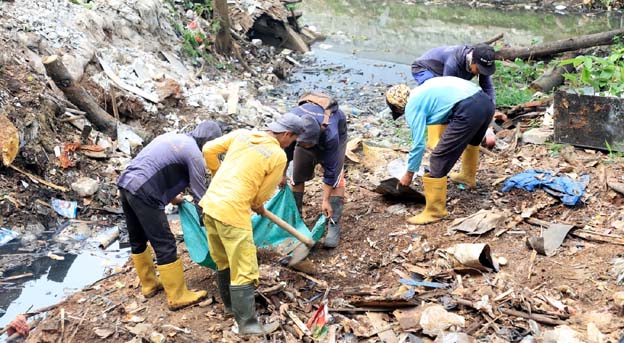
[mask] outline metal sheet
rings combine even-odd
[[[560,91],[555,93],[554,104],[554,142],[570,144],[575,146],[586,147],[603,150],[608,150],[608,145],[614,151],[624,151],[624,99],[620,98],[573,94]]]

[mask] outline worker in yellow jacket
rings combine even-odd
[[[239,335],[260,335],[274,331],[280,323],[261,325],[256,317],[254,292],[259,280],[258,266],[251,222],[251,210],[261,215],[265,213],[264,204],[274,193],[283,176],[287,160],[284,148],[292,144],[304,130],[304,124],[301,118],[292,114],[286,114],[278,120],[268,125],[268,130],[263,132],[244,130],[237,130],[207,143],[202,150],[207,167],[213,176],[210,186],[199,204],[203,210],[203,221],[207,231],[210,254],[217,266],[217,280],[226,315],[233,314],[238,325]],[[218,160],[219,155],[226,153],[222,163]]]

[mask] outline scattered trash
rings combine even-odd
[[[549,194],[560,199],[566,205],[573,206],[581,204],[581,198],[585,192],[585,188],[589,181],[589,175],[585,175],[581,176],[580,181],[575,181],[566,176],[554,176],[554,172],[537,170],[529,170],[522,173],[512,176],[504,183],[503,192],[507,192],[513,188],[523,189],[531,192],[540,187]]]
[[[455,327],[465,327],[465,317],[446,311],[443,306],[436,304],[430,304],[425,307],[422,312],[419,323],[424,334],[434,337],[442,334],[450,328]]]
[[[527,242],[528,246],[543,255],[549,256],[554,256],[568,234],[574,227],[574,225],[553,223],[548,223],[548,227],[543,230],[541,237],[533,236],[527,238]]]
[[[481,235],[494,229],[504,222],[505,218],[509,216],[498,210],[489,210],[481,209],[476,213],[464,218],[455,219],[448,230],[449,234],[458,231],[464,232],[470,235]]]
[[[98,189],[99,185],[98,181],[91,178],[85,177],[81,177],[71,184],[71,188],[81,197],[87,197],[93,195]]]
[[[319,339],[325,335],[328,331],[327,324],[329,320],[329,314],[327,305],[323,303],[319,307],[314,314],[306,324],[307,327],[311,332],[314,339]]]
[[[51,205],[55,212],[62,216],[66,218],[73,219],[77,218],[78,203],[75,201],[71,201],[63,200],[55,198],[51,198]]]
[[[425,199],[423,194],[419,192],[411,186],[403,186],[399,184],[399,179],[393,177],[381,181],[376,187],[374,191],[382,195],[389,200],[414,202],[421,203],[425,203]]]
[[[436,337],[435,343],[477,343],[477,340],[475,338],[464,333],[450,332],[444,332]]]
[[[7,228],[1,228],[0,226],[0,246],[2,246],[6,244],[16,238],[19,237],[19,233],[16,232]]]
[[[456,269],[468,268],[486,271],[494,270],[494,271],[498,272],[500,268],[497,261],[492,257],[489,245],[481,243],[476,244],[462,243],[453,246],[445,250],[452,256],[453,267]]]
[[[543,343],[584,343],[579,338],[579,334],[567,325],[556,326],[553,330],[546,331],[543,336]]]
[[[129,155],[130,155],[134,152],[135,148],[143,144],[143,139],[134,132],[131,127],[125,124],[119,123],[117,127],[117,146],[119,150]]]
[[[114,330],[103,328],[95,328],[94,331],[95,334],[102,339],[106,339],[114,334],[115,332]]]
[[[119,228],[115,226],[115,227],[110,228],[96,238],[96,240],[99,244],[98,243],[99,248],[104,249],[108,248],[111,244],[119,238],[120,232]]]

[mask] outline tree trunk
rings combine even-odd
[[[564,80],[564,74],[568,73],[572,73],[576,70],[572,64],[566,64],[568,65],[554,67],[549,73],[543,75],[536,80],[531,83],[530,88],[534,90],[543,92],[548,93],[555,88],[563,84]],[[562,56],[562,60],[570,59],[575,57],[579,55],[580,51],[566,53]]]
[[[219,24],[219,28],[216,39],[216,49],[219,53],[227,56],[231,55],[232,49],[232,38],[230,32],[230,23],[227,2],[227,0],[213,0],[213,9],[215,17]]]
[[[624,28],[612,31],[599,33],[570,38],[553,42],[546,43],[528,47],[503,48],[496,53],[496,59],[503,60],[513,60],[517,58],[525,60],[550,56],[558,53],[577,50],[595,46],[613,44],[613,40],[616,36],[624,34]]]
[[[100,107],[92,96],[82,87],[73,80],[63,63],[60,57],[56,55],[44,57],[43,61],[47,74],[51,77],[55,84],[60,88],[71,103],[75,104],[78,108],[86,113],[85,116],[98,130],[116,139],[116,131],[117,123],[114,118]]]

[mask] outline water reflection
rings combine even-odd
[[[3,327],[14,318],[17,314],[47,306],[57,303],[66,296],[100,279],[109,268],[125,263],[128,256],[127,250],[120,250],[116,242],[106,251],[87,251],[78,255],[72,254],[63,255],[64,260],[54,260],[46,256],[39,258],[29,266],[21,266],[5,273],[5,277],[27,273],[32,273],[33,277],[17,280],[15,285],[5,285],[0,287],[0,327]]]
[[[305,0],[302,6],[304,12],[301,22],[316,26],[320,31],[329,35],[328,40],[324,43],[332,45],[331,51],[355,54],[366,58],[410,64],[414,58],[431,48],[442,45],[472,44],[490,39],[500,33],[504,33],[506,42],[513,45],[525,45],[560,39],[585,34],[611,30],[623,27],[621,14],[607,13],[595,16],[583,15],[560,15],[552,13],[539,13],[527,11],[501,11],[494,9],[481,9],[451,6],[438,6],[419,4],[405,4],[400,1],[340,0]]]

